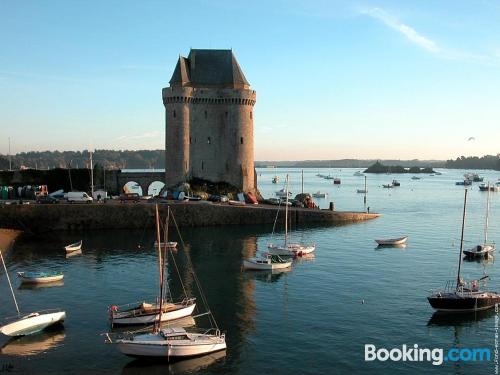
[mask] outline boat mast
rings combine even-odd
[[[155,322],[153,329],[153,333],[158,333],[160,329],[161,325],[162,302],[163,286],[163,264],[161,250],[160,226],[159,222],[159,218],[158,205],[155,205],[156,217],[156,224],[157,244],[158,248],[159,266],[159,279],[160,283],[159,287],[159,311],[158,318]]]
[[[92,199],[94,195],[94,190],[93,173],[93,166],[92,151],[90,151],[90,163],[91,181],[91,195]]]
[[[487,186],[488,190],[487,195],[486,216],[485,222],[484,239],[484,244],[485,246],[488,242],[488,232],[489,220],[490,200],[490,186],[489,181]]]
[[[464,233],[465,219],[466,215],[466,211],[467,195],[468,189],[465,189],[464,203],[463,214],[462,226],[461,233],[460,249],[459,258],[459,263],[457,277],[457,281],[456,290],[460,289],[459,288],[460,282],[460,276],[461,268],[463,253]]]
[[[289,177],[287,173],[286,178],[285,195],[286,195],[285,214],[285,248],[287,247],[288,239],[288,185]]]
[[[14,293],[10,279],[5,263],[1,250],[0,251],[0,256],[7,278],[10,288],[13,298],[16,308],[18,315],[19,317],[20,315],[20,313],[16,298]]]

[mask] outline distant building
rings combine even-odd
[[[217,50],[191,49],[188,58],[180,56],[170,82],[170,86],[161,90],[165,108],[166,138],[166,185],[169,187],[193,178],[199,178],[215,182],[227,182],[245,191],[253,191],[256,187],[254,166],[253,107],[256,101],[256,92],[252,90],[231,50]]]

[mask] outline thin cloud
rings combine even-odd
[[[116,141],[120,141],[127,140],[127,141],[143,139],[149,139],[156,138],[162,135],[161,132],[157,131],[152,131],[154,132],[148,132],[140,134],[132,135],[123,135],[114,139]]]
[[[359,13],[366,15],[382,22],[387,26],[403,35],[412,43],[432,53],[440,53],[441,50],[437,43],[429,38],[422,35],[410,26],[401,22],[397,18],[380,8],[375,7],[373,8],[363,8],[359,9]]]

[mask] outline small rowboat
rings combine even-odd
[[[58,281],[62,280],[64,276],[62,272],[56,271],[51,271],[49,272],[17,272],[17,276],[21,278],[23,283],[49,283]]]
[[[393,245],[400,245],[405,244],[408,238],[408,236],[405,236],[403,237],[391,239],[375,239],[375,243],[376,242],[380,245],[384,245],[388,246]]]
[[[81,250],[82,244],[82,240],[79,240],[81,241],[65,246],[66,253],[67,252],[71,252]]]

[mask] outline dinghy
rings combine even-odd
[[[56,282],[62,280],[64,276],[62,272],[56,271],[50,271],[48,272],[17,272],[18,277],[20,277],[23,283],[47,283]]]
[[[66,253],[67,252],[71,252],[81,250],[82,244],[82,240],[79,240],[81,241],[65,246]]]
[[[390,246],[393,245],[398,245],[405,244],[408,238],[408,236],[404,236],[404,237],[389,239],[375,239],[375,242],[380,245]]]

